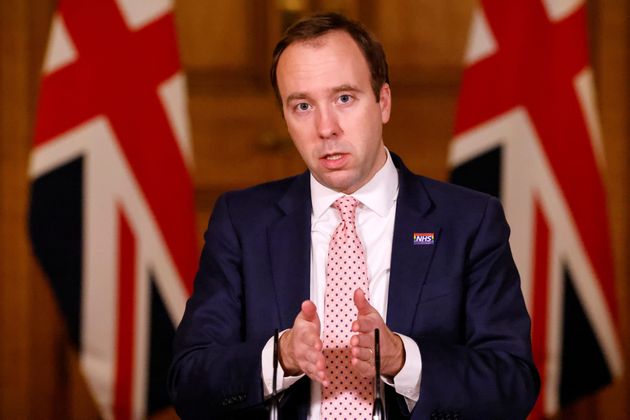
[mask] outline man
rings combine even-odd
[[[280,329],[278,383],[281,419],[370,418],[374,394],[374,329],[380,329],[381,369],[388,419],[409,418],[417,419],[440,418],[493,419],[525,418],[534,403],[539,384],[530,349],[530,325],[508,241],[509,231],[499,202],[489,196],[414,175],[383,144],[382,127],[389,119],[392,102],[385,57],[380,45],[360,25],[334,13],[311,17],[292,26],[275,49],[271,75],[290,136],[309,170],[302,175],[223,195],[217,202],[208,227],[194,291],[177,334],[169,388],[179,415],[186,418],[266,418],[265,404],[271,394],[273,331]]]

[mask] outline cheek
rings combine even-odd
[[[382,134],[382,126],[379,119],[369,118],[365,118],[353,125],[353,132],[357,134],[357,141],[356,148],[360,150],[361,153],[366,154],[372,153],[372,151],[380,145]],[[373,113],[369,115],[373,118]]]
[[[290,120],[286,119],[287,128],[290,135],[300,139],[306,139],[313,132],[313,128],[312,119],[305,117],[300,118],[294,118]]]
[[[292,140],[294,145],[304,160],[307,160],[311,155],[310,151],[313,147],[312,146],[312,142],[310,142],[308,134],[303,126],[291,126],[287,125],[289,135]]]
[[[304,129],[299,124],[291,123],[287,123],[287,130],[289,134],[289,135],[293,140],[296,145],[302,141],[301,139],[304,137],[303,133]]]

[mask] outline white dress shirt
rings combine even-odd
[[[359,201],[356,213],[356,227],[367,256],[369,299],[370,303],[386,321],[390,268],[396,205],[398,190],[398,173],[387,151],[387,161],[369,182],[351,195]],[[325,268],[330,239],[341,219],[339,214],[331,205],[343,195],[322,185],[312,175],[310,180],[312,205],[311,228],[311,250],[310,299],[315,303],[320,320],[324,321],[324,299],[326,283]],[[408,337],[398,334],[402,339],[406,355],[405,364],[399,373],[393,378],[382,377],[386,383],[395,387],[396,392],[404,396],[410,411],[419,399],[420,380],[422,364],[419,350],[416,343]],[[272,393],[273,364],[273,337],[267,343],[262,352],[262,371],[265,397]],[[311,381],[311,402],[309,416],[310,420],[320,420],[321,386],[318,382]],[[285,377],[281,366],[279,364],[277,379],[278,391],[289,387],[303,376]]]

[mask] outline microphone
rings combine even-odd
[[[375,420],[386,420],[386,417],[382,400],[381,395],[381,391],[382,383],[381,385],[380,362],[380,333],[379,329],[374,329],[374,339],[375,341],[374,346],[375,368],[375,378],[374,382],[375,388],[375,397],[373,406],[372,419]]]
[[[269,420],[278,420],[279,417],[278,412],[277,384],[277,372],[279,360],[278,356],[279,346],[278,329],[276,328],[274,333],[273,362],[272,394],[269,400]]]

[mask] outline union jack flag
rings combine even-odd
[[[615,298],[613,267],[605,191],[602,179],[605,162],[596,109],[593,76],[588,60],[585,5],[583,0],[481,0],[473,16],[453,141],[449,153],[452,181],[501,197],[512,231],[511,244],[521,276],[523,291],[532,320],[532,337],[534,356],[542,378],[541,394],[531,418],[551,416],[566,404],[608,383],[623,370]]]
[[[165,380],[171,356],[171,340],[190,292],[198,255],[191,176],[192,153],[187,122],[185,87],[176,42],[174,19],[170,0],[61,0],[54,15],[43,69],[33,149],[30,162],[31,192],[30,229],[34,251],[51,283],[68,326],[68,332],[79,353],[80,363],[90,390],[104,419],[140,418],[169,404]]]

